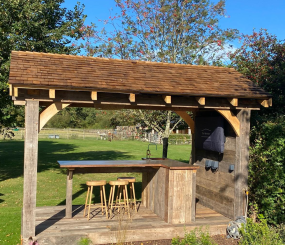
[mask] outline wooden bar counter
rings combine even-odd
[[[66,218],[72,218],[72,184],[73,174],[78,173],[113,173],[142,172],[142,204],[149,209],[162,218],[168,223],[177,224],[186,224],[195,221],[195,206],[196,184],[196,172],[199,167],[169,159],[153,159],[137,160],[103,161],[58,161],[60,168],[67,168],[66,211]]]

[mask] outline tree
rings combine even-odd
[[[285,212],[284,200],[285,186],[285,156],[284,152],[285,142],[285,122],[284,118],[285,108],[285,41],[278,40],[276,36],[269,34],[266,30],[262,29],[258,32],[254,31],[251,35],[243,35],[243,45],[231,55],[232,66],[243,74],[248,78],[272,94],[273,104],[272,108],[261,108],[261,110],[253,113],[250,143],[251,143],[249,171],[250,206],[253,212],[257,212],[260,218],[266,218],[270,224],[276,225],[284,222]]]
[[[225,1],[221,0],[216,5],[207,0],[125,0],[127,1],[116,0],[117,8],[121,13],[110,16],[108,20],[103,21],[107,27],[101,30],[97,30],[94,25],[88,32],[86,36],[86,42],[84,46],[88,55],[94,56],[127,59],[131,59],[162,62],[188,64],[215,64],[219,63],[224,54],[226,42],[234,39],[237,35],[237,30],[229,29],[224,30],[219,27],[219,18],[225,16]],[[163,134],[165,145],[172,130],[169,126],[171,118],[176,116],[170,112],[165,113],[161,111],[160,115],[167,115]],[[140,111],[141,118],[146,118],[152,111]],[[149,125],[161,134],[161,129],[158,130],[156,124],[148,121]]]
[[[272,108],[262,108],[260,112],[256,113],[254,118],[259,117],[257,120],[262,120],[261,115],[265,121],[269,118],[274,118],[285,114],[285,41],[278,40],[276,36],[270,34],[264,29],[262,29],[258,32],[254,31],[251,35],[242,35],[243,42],[242,46],[233,53],[230,56],[232,63],[232,67],[244,74],[249,79],[260,86],[268,92],[272,93],[273,104]]]
[[[73,39],[79,39],[85,35],[83,26],[86,15],[83,15],[83,6],[77,4],[72,11],[60,6],[65,0],[8,0],[0,0],[0,63],[0,126],[6,126],[13,125],[21,116],[23,109],[14,107],[8,92],[8,81],[11,50],[43,52],[66,54],[76,54],[79,50],[72,42]],[[19,124],[23,123],[22,118]]]

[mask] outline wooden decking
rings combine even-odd
[[[108,220],[106,218],[99,209],[93,209],[90,221],[83,217],[83,206],[73,206],[73,219],[64,219],[65,211],[65,206],[42,207],[38,207],[36,211],[36,235],[40,245],[66,244],[71,245],[78,244],[78,240],[87,236],[94,244],[116,243],[120,241],[130,242],[133,241],[141,241],[165,239],[171,239],[176,236],[184,237],[185,229],[189,231],[202,226],[209,231],[211,235],[220,234],[225,234],[229,219],[204,206],[197,204],[196,217],[196,221],[191,224],[180,224],[176,225],[168,224],[149,210],[140,205],[138,213],[132,212],[131,219],[128,219],[127,216],[117,215]]]

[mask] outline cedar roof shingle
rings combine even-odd
[[[264,98],[272,97],[268,93],[243,76],[242,74],[231,68],[208,66],[187,65],[126,60],[100,58],[32,52],[13,51],[11,55],[11,59],[9,83],[13,85],[25,85],[37,87],[65,88],[66,90],[81,89],[87,90],[130,93],[152,93],[171,95],[181,95],[213,97]]]

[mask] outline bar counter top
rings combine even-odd
[[[74,160],[62,161],[58,161],[60,168],[91,168],[118,167],[142,167],[140,168],[149,167],[158,168],[160,167],[173,170],[196,170],[200,167],[191,165],[181,162],[174,160],[168,159],[164,159],[160,158],[162,159],[156,159],[134,160]]]

